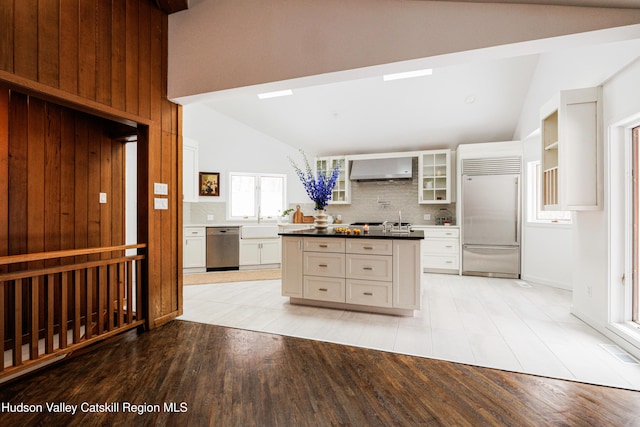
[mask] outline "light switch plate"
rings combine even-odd
[[[154,209],[159,210],[167,210],[168,208],[168,199],[164,198],[154,198]]]
[[[168,195],[168,184],[164,183],[154,183],[154,194],[157,195]]]
[[[427,221],[431,219],[431,215],[429,214],[424,214],[423,218],[426,222]]]
[[[107,202],[107,193],[105,193],[101,192],[100,194],[99,192],[99,203],[102,204],[106,204]]]
[[[207,220],[210,221],[214,221],[214,215],[212,214],[208,214],[207,216]]]

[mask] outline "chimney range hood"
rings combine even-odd
[[[398,157],[396,158],[364,159],[358,160],[353,160],[351,166],[350,179],[357,181],[391,180],[398,179],[412,179],[412,157]]]

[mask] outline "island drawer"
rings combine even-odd
[[[324,252],[345,253],[345,238],[326,238],[304,237],[304,251]]]
[[[345,258],[344,254],[330,253],[304,252],[304,263],[303,274],[308,275],[331,277],[345,277]]]
[[[351,279],[346,280],[346,303],[383,307],[392,307],[392,282],[379,282]]]
[[[346,253],[363,254],[386,255],[392,255],[393,249],[393,240],[389,239],[357,239],[346,239]]]
[[[346,277],[354,279],[369,279],[383,281],[392,281],[392,271],[393,267],[392,256],[378,255],[369,255],[347,254],[346,257]]]
[[[304,276],[303,293],[304,298],[317,300],[339,302],[345,302],[345,280],[340,278],[321,277],[313,276]]]

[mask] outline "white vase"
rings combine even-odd
[[[326,230],[328,227],[328,217],[324,209],[320,209],[316,212],[314,224],[316,229],[321,230]]]

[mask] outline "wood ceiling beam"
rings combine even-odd
[[[168,14],[176,13],[177,12],[188,9],[188,4],[189,0],[154,0],[159,9]]]

